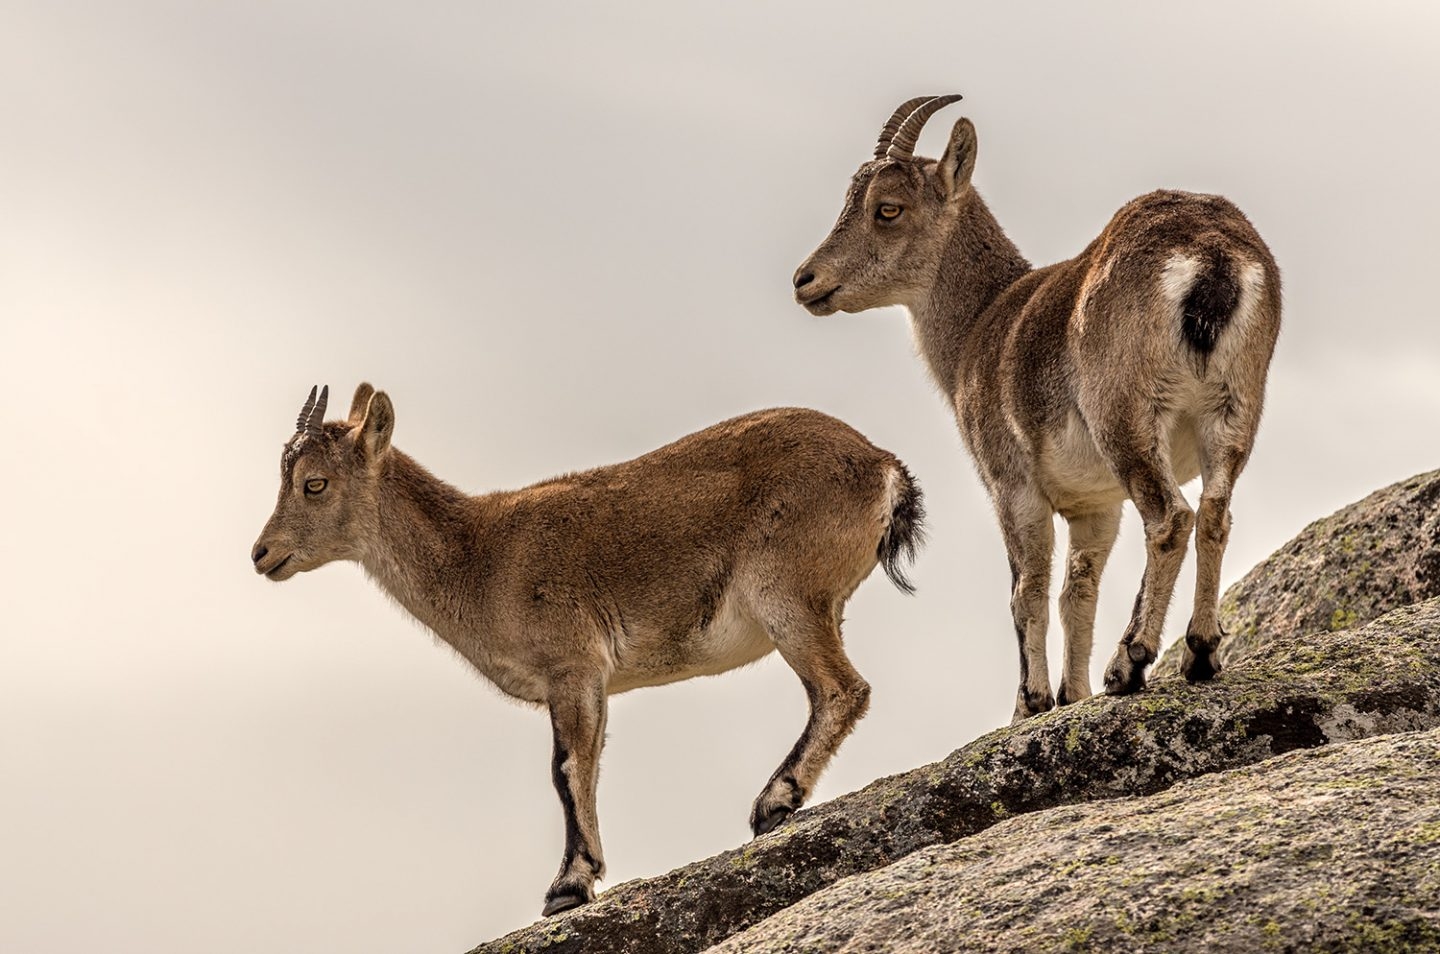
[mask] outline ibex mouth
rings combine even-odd
[[[267,570],[261,571],[264,576],[272,580],[278,580],[283,579],[277,575],[289,562],[293,556],[293,552],[281,560],[272,567]]]
[[[834,296],[841,287],[837,285],[822,294],[809,296],[802,298],[797,295],[800,304],[813,314],[819,316],[832,314],[838,309],[831,303]]]

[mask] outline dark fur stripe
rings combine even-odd
[[[563,767],[570,754],[561,740],[559,726],[555,724],[552,716],[552,729],[554,737],[554,748],[552,762],[552,779],[562,805],[565,822],[565,844],[562,871],[568,871],[572,866],[577,855],[584,852],[583,845],[584,841],[579,828],[577,807],[569,778]]]
[[[1238,306],[1241,290],[1234,265],[1219,248],[1211,248],[1206,259],[1201,262],[1197,275],[1182,305],[1182,332],[1187,342],[1202,356],[1209,356]]]
[[[913,477],[903,464],[897,461],[900,485],[899,492],[889,523],[878,547],[877,556],[886,574],[895,586],[907,594],[914,594],[915,588],[905,575],[901,565],[902,561],[912,563],[924,538],[923,523],[924,518],[923,495]]]

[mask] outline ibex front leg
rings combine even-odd
[[[1054,513],[1037,491],[1026,489],[1013,494],[997,495],[997,504],[1012,574],[1011,610],[1019,649],[1020,681],[1012,723],[1054,708],[1054,697],[1050,688],[1046,642],[1049,617],[1049,588],[1054,539]]]
[[[1066,566],[1066,575],[1059,601],[1059,610],[1065,637],[1065,661],[1058,696],[1060,706],[1075,702],[1091,696],[1089,672],[1099,581],[1118,534],[1122,510],[1118,505],[1101,510],[1069,517],[1069,553]]]
[[[604,875],[604,863],[598,827],[596,800],[599,758],[603,744],[607,707],[604,684],[597,677],[577,677],[560,682],[553,687],[549,704],[554,736],[553,779],[565,813],[566,832],[564,856],[558,875],[547,892],[543,914],[549,916],[589,902],[594,896],[593,882]]]

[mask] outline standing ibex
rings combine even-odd
[[[1266,376],[1280,324],[1280,275],[1268,248],[1243,214],[1223,197],[1158,191],[1129,202],[1078,257],[1037,270],[1018,252],[971,183],[977,142],[973,123],[960,118],[939,161],[912,155],[925,120],[959,95],[914,98],[900,106],[883,128],[873,157],[854,174],[837,225],[793,277],[796,299],[814,315],[904,305],[933,378],[948,399],[999,516],[1012,574],[1012,612],[1021,652],[1016,720],[1053,707],[1045,649],[1054,513],[1069,523],[1070,549],[1059,608],[1066,639],[1059,701],[1066,704],[1090,695],[1089,664],[1099,577],[1117,535],[1122,501],[1132,499],[1144,521],[1148,561],[1130,622],[1104,676],[1107,693],[1124,694],[1143,688],[1145,667],[1156,657],[1166,612],[1193,525],[1197,525],[1197,582],[1182,669],[1192,682],[1214,676],[1220,628],[1216,617],[1220,566],[1229,531],[1231,489],[1249,456],[1261,415]],[[1198,520],[1178,487],[1203,473]]]
[[[554,733],[553,777],[566,817],[563,866],[546,895],[545,915],[586,903],[604,869],[594,798],[609,694],[721,672],[752,663],[776,649],[801,679],[811,707],[805,730],[754,803],[750,825],[758,837],[800,808],[835,751],[867,709],[869,688],[844,653],[840,626],[843,604],[879,562],[902,591],[910,589],[899,564],[913,557],[920,537],[921,493],[901,462],[837,419],[803,408],[760,411],[715,425],[629,462],[559,477],[518,491],[469,496],[436,478],[390,443],[396,417],[389,397],[362,383],[345,421],[323,422],[328,391],[312,392],[283,451],[278,505],[251,552],[256,571],[276,581],[339,559],[357,561],[380,586],[509,696],[548,708]]]

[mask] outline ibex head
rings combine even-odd
[[[941,160],[914,157],[913,150],[925,122],[940,109],[962,97],[953,95],[916,97],[900,105],[882,129],[872,159],[863,164],[852,179],[841,214],[828,237],[796,271],[793,282],[797,301],[815,315],[828,315],[837,311],[856,312],[892,304],[908,304],[913,296],[932,286],[943,248],[967,199],[977,151],[974,125],[964,117],[957,122]]]
[[[256,571],[277,582],[338,559],[359,559],[375,521],[379,465],[389,449],[395,421],[393,406],[386,395],[363,383],[356,390],[347,422],[324,424],[329,386],[318,392],[313,387],[297,421],[296,432],[282,451],[281,484],[275,509],[251,552]]]

